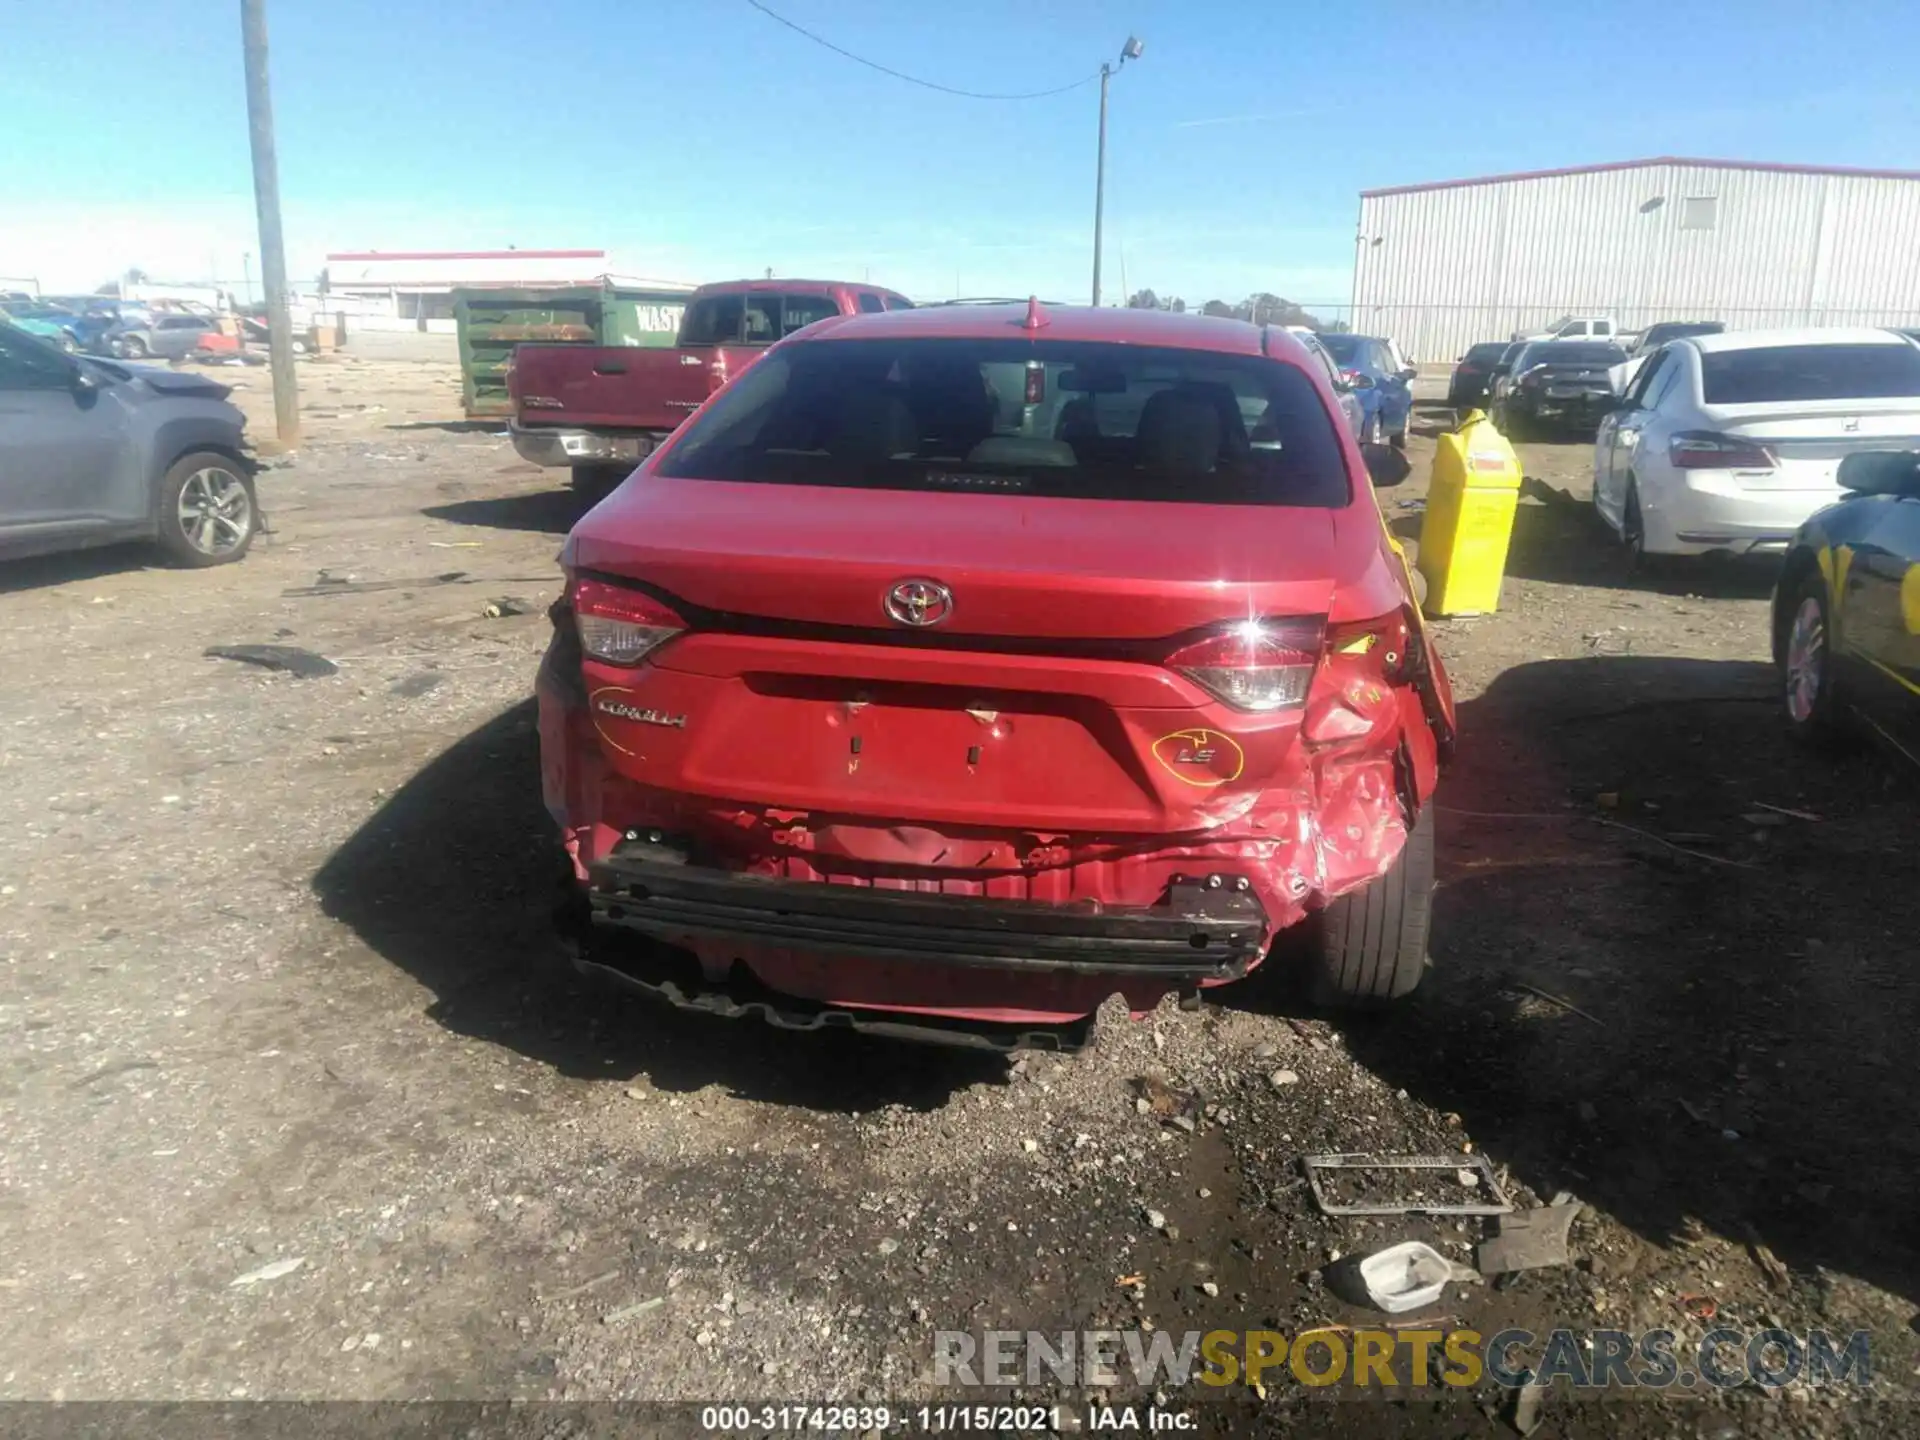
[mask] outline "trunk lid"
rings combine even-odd
[[[1772,471],[1739,471],[1735,478],[1743,488],[1759,490],[1811,490],[1840,492],[1837,477],[1839,463],[1851,453],[1888,449],[1920,449],[1920,410],[1911,398],[1857,399],[1801,402],[1788,408],[1778,404],[1713,407],[1721,432],[1763,444],[1777,459]]]
[[[937,637],[969,635],[1064,640],[1148,640],[1247,615],[1326,614],[1334,583],[1335,512],[1316,508],[1213,506],[666,479],[649,473],[601,505],[573,532],[571,564],[645,581],[700,609],[819,626],[900,631],[884,608],[890,587],[905,579],[930,579],[951,589],[954,608]]]
[[[993,873],[1034,865],[1052,837],[1207,832],[1225,826],[1282,840],[1301,822],[1275,806],[1312,804],[1312,783],[1300,758],[1300,711],[1236,712],[1161,662],[1167,637],[1255,615],[1327,615],[1342,546],[1330,511],[953,494],[667,479],[644,473],[579,525],[564,557],[573,570],[634,578],[674,599],[694,627],[634,670],[588,664],[587,683],[612,765],[639,784],[804,817],[808,862],[830,870],[878,866]],[[917,577],[949,588],[952,614],[942,625],[916,631],[887,615],[892,587]]]

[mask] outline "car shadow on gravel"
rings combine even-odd
[[[421,513],[429,518],[456,524],[565,536],[590,507],[569,487],[555,490],[459,501],[423,508]]]
[[[1910,917],[1912,780],[1872,750],[1835,760],[1806,753],[1786,739],[1766,667],[1748,662],[1600,657],[1519,665],[1461,708],[1460,762],[1440,788],[1440,864],[1431,977],[1407,1007],[1345,1028],[1351,1052],[1388,1084],[1464,1121],[1470,1133],[1540,1195],[1569,1189],[1662,1246],[1686,1235],[1691,1218],[1732,1239],[1762,1242],[1791,1268],[1800,1300],[1820,1304],[1830,1271],[1861,1278],[1909,1298],[1920,1297],[1920,1234],[1887,1222],[1920,1202],[1920,1127],[1912,1120],[1909,1057],[1920,1014],[1920,946]]]
[[[133,542],[124,544],[0,562],[0,594],[15,593],[104,578],[109,576],[159,567],[157,553],[151,545]]]
[[[717,1084],[749,1099],[832,1112],[861,1112],[891,1103],[932,1110],[970,1083],[1004,1078],[1007,1064],[998,1057],[907,1044],[854,1034],[795,1034],[763,1025],[694,1016],[588,986],[571,972],[548,923],[560,851],[541,800],[535,705],[530,699],[511,708],[452,745],[393,794],[322,866],[311,882],[326,912],[433,993],[430,1017],[456,1033],[499,1044],[573,1078],[624,1082],[640,1074],[661,1091],[686,1092]]]

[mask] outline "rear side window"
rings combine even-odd
[[[1724,405],[1920,396],[1920,349],[1904,344],[1810,344],[1708,352],[1701,359],[1703,401],[1710,405]]]
[[[839,314],[839,306],[832,297],[823,295],[790,295],[783,297],[783,316],[780,334],[783,338],[819,320]]]
[[[881,313],[885,308],[882,299],[878,294],[867,291],[858,292],[857,299],[858,310],[862,313]]]
[[[1304,371],[1261,357],[1120,345],[995,339],[826,340],[783,347],[751,367],[657,462],[656,473],[666,477],[898,490],[969,491],[1090,499],[1340,507],[1352,493],[1334,421]]]
[[[1483,365],[1491,365],[1497,363],[1509,347],[1507,343],[1495,343],[1473,345],[1464,357],[1467,362]]]
[[[745,297],[739,293],[703,297],[693,301],[686,310],[682,325],[681,340],[684,345],[707,345],[737,343],[742,333]]]

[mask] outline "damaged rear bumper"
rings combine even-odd
[[[1185,879],[1171,886],[1165,904],[1148,907],[1068,905],[773,878],[616,854],[591,868],[588,893],[593,923],[692,948],[772,948],[950,966],[1069,974],[1149,977],[1174,984],[1224,981],[1244,976],[1261,955],[1271,923],[1255,895],[1221,877]]]

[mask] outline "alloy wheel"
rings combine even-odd
[[[1803,599],[1795,614],[1787,646],[1785,670],[1785,695],[1788,712],[1794,722],[1805,725],[1814,718],[1825,674],[1826,640],[1823,607],[1817,598],[1811,595]]]
[[[181,531],[196,551],[209,556],[225,555],[246,541],[253,525],[252,502],[244,482],[231,471],[209,467],[192,472],[181,487],[177,510]]]

